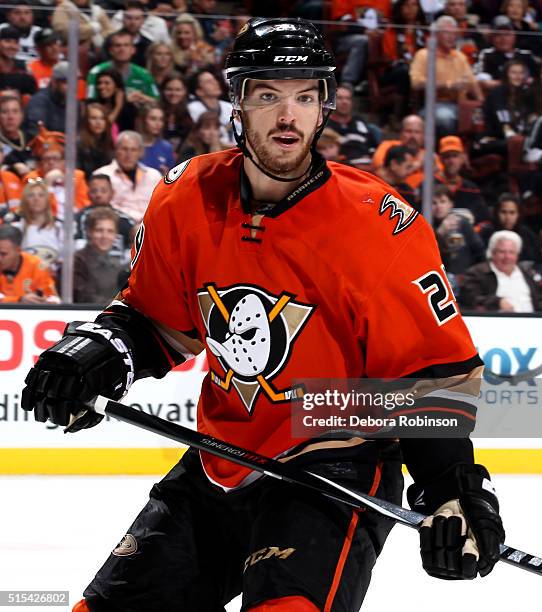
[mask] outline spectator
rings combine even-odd
[[[3,155],[3,163],[11,173],[12,172],[20,178],[26,175],[30,171],[34,164],[32,151],[29,145],[29,140],[25,132],[22,127],[24,118],[22,104],[20,98],[12,95],[0,97],[0,144]]]
[[[188,110],[193,122],[197,122],[198,118],[205,112],[214,112],[218,115],[221,127],[221,140],[225,143],[234,143],[230,133],[230,120],[232,112],[232,107],[231,103],[220,99],[223,93],[220,82],[213,73],[207,70],[203,70],[195,75],[192,80],[192,92],[196,98],[188,103]]]
[[[144,153],[143,139],[139,133],[132,131],[124,131],[119,134],[115,148],[115,158],[110,164],[98,169],[95,174],[105,174],[109,176],[114,190],[114,195],[111,203],[114,208],[126,214],[136,223],[140,223],[142,219],[155,185],[161,180],[161,174],[153,168],[143,165],[140,161]]]
[[[411,174],[404,181],[413,189],[417,189],[423,181],[423,168],[425,153],[424,146],[424,121],[418,115],[409,115],[403,119],[398,140],[393,139],[383,141],[377,148],[373,157],[373,167],[376,172],[383,166],[386,153],[391,146],[398,145],[405,145],[410,149],[414,157]],[[435,164],[437,168],[442,169],[441,162],[435,154]]]
[[[456,277],[465,273],[468,268],[477,263],[485,261],[484,245],[481,239],[474,231],[471,222],[467,216],[454,209],[452,195],[446,186],[440,184],[435,190],[432,209],[433,225],[444,265],[448,274],[452,274]]]
[[[336,93],[336,108],[332,111],[326,125],[342,136],[340,155],[351,165],[369,164],[378,144],[373,126],[367,123],[360,114],[353,112],[353,93],[351,87],[339,86]]]
[[[22,184],[20,178],[15,174],[7,170],[2,169],[4,156],[0,147],[0,223],[10,222],[15,219],[17,211],[19,207],[22,190]]]
[[[161,96],[161,104],[165,114],[165,125],[164,136],[172,145],[175,151],[177,151],[188,135],[193,126],[193,122],[187,107],[187,103],[188,91],[182,77],[178,74],[174,73],[167,77],[162,83]]]
[[[56,275],[62,250],[63,238],[63,225],[54,218],[51,205],[49,192],[44,181],[37,179],[25,185],[22,195],[20,209],[20,220],[12,224],[20,229],[23,235],[21,246],[24,251],[38,256],[49,268],[52,274]]]
[[[41,29],[35,37],[35,45],[39,57],[29,63],[28,68],[34,77],[38,88],[42,89],[48,86],[50,82],[54,66],[60,61],[61,53],[61,40],[60,35],[49,28]]]
[[[515,31],[517,32],[518,46],[522,48],[531,50],[537,56],[542,56],[542,45],[540,40],[540,36],[533,35],[534,32],[539,32],[539,26],[529,13],[529,0],[504,0],[501,8],[501,12],[508,17],[512,24]]]
[[[101,63],[91,69],[87,77],[88,93],[88,98],[96,98],[96,84],[97,76],[106,69],[113,68],[121,74],[124,83],[126,94],[126,100],[137,105],[141,105],[158,98],[158,90],[150,73],[144,68],[132,62],[135,51],[132,34],[123,30],[111,34],[106,40],[105,48],[112,60]]]
[[[119,132],[134,128],[137,114],[137,108],[135,104],[128,102],[126,97],[123,79],[119,72],[112,68],[108,68],[98,74],[96,80],[96,91],[94,101],[102,105],[106,110],[109,122],[112,128],[112,134],[114,139],[118,136]]]
[[[85,172],[85,178],[88,181],[96,169],[111,162],[114,152],[114,146],[112,137],[111,126],[106,108],[100,104],[96,103],[91,103],[86,106],[83,116],[79,132],[79,137],[77,147],[77,167]]]
[[[109,207],[98,207],[88,214],[85,221],[88,243],[84,248],[76,252],[74,258],[74,303],[96,303],[102,305],[109,303],[119,290],[119,275],[123,270],[123,266],[119,258],[111,253],[118,232],[118,215]]]
[[[461,174],[467,160],[463,144],[460,138],[456,136],[447,136],[439,140],[439,154],[443,170],[435,172],[435,183],[447,187],[450,192],[455,208],[467,209],[471,212],[476,223],[489,220],[490,214],[480,190],[475,183],[465,178]]]
[[[457,129],[458,110],[457,103],[469,95],[476,100],[483,100],[483,94],[467,59],[463,53],[455,49],[457,38],[457,26],[455,20],[448,16],[441,16],[435,23],[437,29],[436,82],[437,86],[435,112],[435,121],[438,134],[442,136],[456,133]],[[410,76],[413,89],[421,92],[425,89],[427,70],[427,48],[417,51],[410,67]]]
[[[389,63],[379,79],[381,86],[394,85],[396,93],[392,116],[395,121],[399,120],[406,114],[410,101],[410,85],[409,66],[416,52],[425,46],[426,33],[423,27],[425,23],[424,14],[418,0],[398,0],[393,4],[392,22],[386,29],[382,37],[382,48],[383,60]]]
[[[23,237],[19,229],[7,224],[0,227],[0,303],[44,304],[49,303],[59,304],[60,300],[57,294],[54,281],[49,272],[46,265],[37,256],[22,252],[21,245]]]
[[[455,47],[462,52],[468,59],[471,65],[475,63],[479,49],[485,46],[481,33],[476,30],[479,23],[479,16],[477,15],[468,13],[469,3],[467,0],[446,0],[443,13],[455,19],[458,29],[458,39]]]
[[[214,66],[214,48],[203,40],[203,33],[199,22],[191,15],[184,13],[176,18],[172,36],[172,48],[176,67],[184,76],[191,76],[200,70]]]
[[[542,311],[542,289],[536,283],[528,272],[529,267],[523,262],[518,265],[518,255],[522,248],[522,240],[516,233],[506,230],[494,232],[489,241],[487,256],[489,261],[477,264],[467,271],[460,297],[461,302],[466,309],[515,313]]]
[[[174,156],[172,144],[162,138],[164,129],[165,119],[164,112],[158,103],[155,102],[142,108],[139,115],[140,121],[140,128],[138,131],[142,134],[145,150],[144,156],[141,161],[145,165],[154,168],[164,175],[168,170],[174,166]]]
[[[526,66],[530,80],[539,80],[540,66],[540,59],[527,49],[521,49],[516,46],[516,35],[511,21],[505,16],[499,15],[492,22],[493,33],[491,37],[493,46],[481,50],[475,68],[476,77],[485,91],[489,91],[502,83],[504,66],[510,61],[515,60],[521,61]]]
[[[75,232],[76,248],[83,248],[86,244],[86,235],[85,222],[90,212],[98,208],[102,209],[106,207],[112,208],[111,203],[114,193],[109,175],[101,174],[96,174],[88,181],[88,191],[91,205],[78,212],[75,218]],[[135,226],[132,220],[126,215],[118,211],[115,211],[118,217],[118,232],[113,246],[110,253],[118,258],[124,263],[130,262],[130,251],[132,243],[132,234]]]
[[[64,217],[65,194],[64,183],[65,166],[64,151],[64,134],[57,132],[49,132],[42,125],[38,134],[31,143],[32,151],[37,160],[37,167],[23,178],[26,183],[37,179],[43,179],[48,186],[51,197],[52,210],[55,217],[62,221]],[[90,204],[87,185],[83,170],[76,169],[74,174],[75,192],[74,208],[79,210]]]
[[[344,162],[344,156],[340,155],[341,135],[331,128],[326,126],[322,132],[316,144],[316,149],[318,152],[325,160],[339,162]]]
[[[145,68],[146,63],[146,53],[152,41],[144,35],[141,31],[146,18],[145,7],[139,0],[126,0],[125,8],[122,14],[122,29],[131,34],[133,44],[135,48],[135,52],[132,58],[133,63]]]
[[[219,119],[216,113],[207,111],[201,114],[195,124],[186,140],[179,151],[179,161],[184,161],[198,155],[219,151],[223,149],[220,139],[220,124]]]
[[[16,59],[18,53],[20,48],[19,41],[20,35],[19,31],[11,26],[0,29],[0,89],[14,89],[24,96],[33,94],[37,88],[34,78],[27,70],[24,62]]]
[[[192,0],[191,2],[190,13],[194,15],[198,15],[197,20],[201,27],[205,41],[210,45],[214,47],[216,43],[214,38],[216,21],[213,17],[205,17],[205,15],[213,15],[217,14],[216,4],[216,0]]]
[[[36,136],[39,130],[39,126],[43,125],[47,130],[59,132],[65,132],[66,97],[67,93],[67,81],[70,67],[68,62],[63,61],[56,64],[53,69],[50,84],[45,88],[40,90],[32,96],[26,108],[25,129],[29,136]]]
[[[497,231],[506,230],[515,232],[522,238],[522,247],[519,257],[519,261],[532,261],[538,263],[542,263],[542,255],[540,251],[540,243],[536,234],[527,226],[521,222],[521,210],[519,197],[510,193],[503,193],[499,198],[498,202],[494,210],[493,222],[485,224],[480,231],[480,236],[483,241],[487,245],[491,236]]]
[[[167,44],[171,42],[167,20],[160,15],[172,14],[173,6],[169,3],[152,2],[142,1],[145,8],[152,7],[152,10],[146,13],[144,22],[140,29],[140,34],[152,42],[163,42]],[[114,30],[119,30],[124,28],[123,15],[123,9],[115,13],[112,20]],[[124,4],[121,2],[117,2],[117,6]],[[181,12],[186,9],[177,9]]]
[[[537,102],[535,92],[527,83],[527,77],[525,65],[520,60],[512,60],[506,64],[504,68],[503,83],[490,91],[483,105],[485,130],[476,148],[479,154],[495,153],[507,158],[508,150],[507,139],[517,135],[527,136],[531,125],[536,118],[536,110]]]
[[[420,209],[420,204],[418,192],[408,185],[405,181],[408,176],[412,174],[412,167],[414,163],[414,157],[410,149],[404,145],[394,145],[387,150],[384,160],[384,165],[375,173],[381,178],[391,185],[412,207],[419,211]]]
[[[91,0],[60,0],[55,9],[52,18],[52,28],[61,35],[64,40],[68,40],[69,23],[72,15],[76,16],[79,22],[79,41],[83,48],[89,50],[92,45],[98,49],[103,45],[104,40],[112,31],[112,25],[105,11],[96,3]]]
[[[170,45],[162,42],[157,42],[151,44],[148,48],[146,54],[146,65],[147,69],[152,76],[159,89],[161,89],[166,78],[174,72],[175,65],[174,63],[173,52]]]
[[[15,59],[28,63],[37,57],[35,41],[35,36],[42,29],[34,24],[34,16],[32,8],[28,0],[12,0],[4,3],[9,5],[4,12],[6,19],[6,23],[0,25],[0,30],[10,26],[16,29],[19,33],[19,50]]]

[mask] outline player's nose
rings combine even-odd
[[[285,96],[281,101],[279,108],[279,112],[278,119],[279,123],[290,123],[296,120],[296,116],[294,110],[295,106],[294,101],[290,96]]]

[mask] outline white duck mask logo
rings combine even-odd
[[[300,398],[304,390],[300,387],[277,390],[270,381],[285,367],[291,352],[293,343],[314,310],[314,306],[295,302],[295,296],[284,292],[278,296],[272,295],[257,287],[244,285],[221,289],[210,283],[198,292],[199,305],[207,333],[206,341],[210,350],[218,359],[225,373],[221,375],[211,369],[210,375],[213,382],[226,391],[230,391],[231,385],[235,387],[248,412],[251,413],[256,398],[261,390],[272,402],[285,402]]]

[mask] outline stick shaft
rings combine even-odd
[[[95,411],[176,441],[209,453],[272,477],[314,490],[330,498],[348,505],[359,510],[369,508],[390,519],[417,530],[426,517],[422,514],[383,500],[344,487],[319,475],[292,467],[292,466],[233,445],[213,437],[135,409],[122,403],[111,400],[99,395],[94,406]],[[501,560],[516,567],[535,573],[542,576],[542,559],[506,545],[501,544]]]

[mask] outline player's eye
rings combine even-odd
[[[260,93],[260,101],[267,104],[275,102],[277,100],[277,96],[274,93],[270,92]]]
[[[298,97],[298,101],[302,104],[312,104],[316,101],[316,96],[312,94],[302,94]]]

